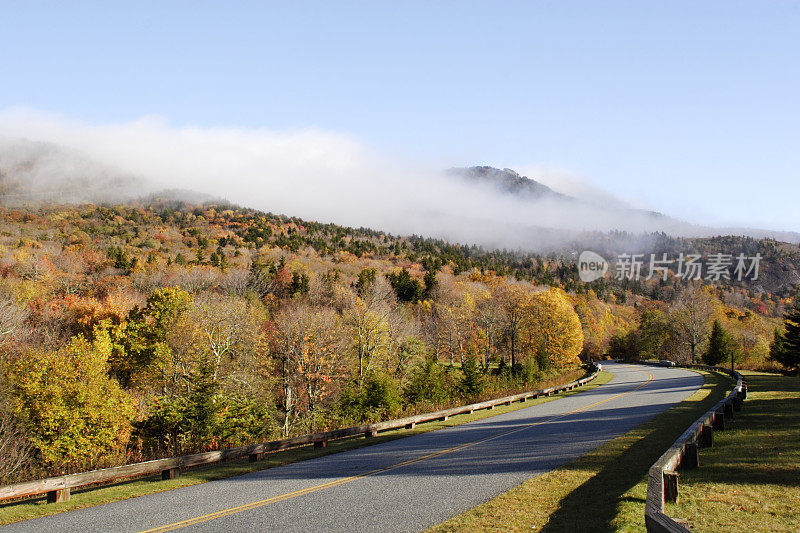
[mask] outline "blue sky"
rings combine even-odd
[[[159,115],[175,126],[258,128],[292,132],[314,129],[345,134],[374,149],[409,159],[444,165],[488,164],[520,168],[540,166],[565,170],[638,204],[700,223],[734,224],[800,231],[800,30],[800,2],[486,2],[229,2],[83,3],[3,2],[0,20],[0,108],[24,107],[91,124],[125,123],[147,115]]]

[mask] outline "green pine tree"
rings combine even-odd
[[[784,317],[783,334],[776,330],[774,339],[770,351],[770,358],[776,361],[788,369],[795,369],[800,367],[800,298],[798,298],[788,313]]]
[[[733,351],[731,347],[731,340],[729,334],[725,330],[719,320],[714,320],[712,331],[709,341],[708,349],[703,356],[704,363],[712,367],[730,359],[733,355]]]
[[[411,276],[406,268],[402,268],[400,272],[396,273],[388,273],[386,276],[400,301],[413,303],[422,299],[423,295],[423,288],[419,281]]]
[[[463,395],[468,398],[476,397],[482,393],[486,385],[484,376],[479,363],[476,358],[470,356],[465,358],[462,364],[462,369],[463,377],[460,386]]]

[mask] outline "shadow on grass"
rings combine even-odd
[[[551,515],[541,531],[550,532],[575,531],[609,531],[614,529],[611,522],[618,516],[618,506],[621,502],[633,500],[625,494],[643,479],[649,468],[686,428],[727,393],[728,380],[712,374],[703,388],[710,391],[706,397],[697,401],[685,401],[615,441],[583,457],[570,466],[577,469],[600,470],[595,475],[561,500],[557,510]]]
[[[756,485],[782,485],[792,489],[800,488],[800,468],[796,461],[800,438],[800,378],[780,375],[752,374],[748,376],[750,395],[742,411],[736,414],[723,438],[717,439],[716,446],[701,453],[701,464],[706,460],[708,468],[686,473],[685,481],[690,483],[696,480],[706,483],[716,483]]]

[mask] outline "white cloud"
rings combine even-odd
[[[17,107],[0,113],[0,136],[52,143],[75,150],[106,166],[146,179],[149,189],[180,188],[211,194],[249,207],[311,219],[354,226],[366,226],[395,233],[414,233],[489,246],[537,248],[549,247],[557,236],[552,232],[535,232],[534,227],[568,230],[596,230],[623,229],[639,233],[659,230],[686,234],[697,233],[700,228],[666,219],[659,220],[633,211],[614,197],[580,182],[566,171],[529,167],[521,173],[533,176],[561,191],[583,199],[583,203],[551,200],[523,202],[485,186],[468,186],[444,175],[445,162],[437,168],[422,168],[367,148],[365,144],[348,135],[315,130],[281,132],[265,129],[174,127],[161,117],[151,116],[120,124],[94,125]],[[58,165],[49,165],[48,172],[58,173]]]

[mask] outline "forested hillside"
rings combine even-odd
[[[134,204],[0,209],[0,436],[0,481],[254,442],[420,411],[526,388],[539,381],[569,378],[579,373],[580,360],[607,355],[681,360],[726,357],[751,366],[768,366],[769,345],[788,300],[788,288],[775,295],[752,283],[729,282],[703,287],[658,278],[633,282],[604,279],[584,285],[569,253],[544,256],[475,247],[300,220],[226,205],[197,205],[154,199]],[[660,237],[658,252],[703,245],[703,251],[728,247],[765,253],[765,272],[777,276],[772,258],[797,255],[776,242],[747,239],[690,241]],[[724,350],[708,350],[712,329],[724,332]]]

